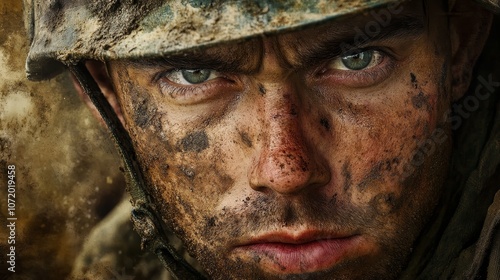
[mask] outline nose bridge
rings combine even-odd
[[[285,79],[275,84],[265,83],[266,93],[264,98],[263,133],[264,137],[260,151],[254,161],[250,181],[254,189],[268,188],[282,194],[296,193],[306,186],[317,183],[320,178],[325,178],[324,169],[319,171],[317,162],[315,162],[314,154],[304,137],[304,128],[300,116],[303,111],[300,94],[295,83],[289,79]]]
[[[314,148],[304,134],[307,123],[307,118],[305,110],[307,99],[304,94],[300,81],[294,79],[293,71],[283,60],[281,51],[276,41],[263,40],[264,49],[260,71],[253,77],[259,86],[255,87],[262,93],[259,97],[260,104],[264,108],[261,123],[261,131],[262,139],[259,151],[254,157],[252,166],[249,172],[251,188],[258,190],[265,190],[272,189],[275,193],[286,194],[298,193],[307,186],[325,184],[330,180],[328,169],[325,163],[320,160]]]
[[[259,87],[266,93],[263,98],[264,110],[264,120],[267,130],[266,149],[274,154],[290,154],[290,151],[298,152],[302,150],[304,145],[302,137],[299,116],[300,104],[300,93],[296,84],[291,76],[291,71],[282,62],[279,58],[281,54],[279,49],[275,40],[264,40],[264,54],[262,60],[262,67],[255,79],[259,82]]]
[[[284,82],[281,84],[270,87],[268,86],[266,90],[268,92],[264,108],[265,120],[267,122],[269,143],[269,148],[273,150],[278,149],[286,150],[292,148],[296,150],[305,145],[302,135],[301,121],[299,118],[299,111],[302,111],[298,94],[294,86],[291,82]]]
[[[302,150],[305,145],[302,135],[301,121],[299,118],[299,112],[301,106],[298,94],[295,88],[291,82],[286,82],[272,87],[268,87],[267,92],[267,96],[264,109],[265,119],[268,129],[268,146],[270,150],[285,150],[297,151]]]
[[[266,127],[268,127],[270,132],[277,132],[269,134],[271,147],[279,148],[285,143],[291,141],[286,133],[297,136],[300,128],[299,125],[298,112],[300,104],[300,93],[296,84],[291,76],[292,72],[283,62],[280,58],[281,53],[275,40],[265,40],[263,44],[264,46],[264,54],[262,60],[262,66],[259,72],[254,79],[258,81],[260,90],[265,91],[264,101],[264,107]]]
[[[278,81],[282,81],[291,74],[292,70],[287,62],[284,54],[280,46],[277,38],[267,38],[262,41],[263,53],[261,59],[261,66],[259,72],[256,76],[256,79],[264,83],[268,82],[272,84]]]

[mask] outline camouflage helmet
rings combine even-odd
[[[137,58],[168,55],[180,51],[203,46],[248,38],[259,34],[280,32],[320,22],[387,4],[401,2],[401,0],[372,0],[358,1],[336,0],[271,1],[265,0],[247,1],[195,0],[171,0],[167,1],[147,0],[139,1],[127,0],[94,1],[88,0],[25,0],[25,18],[31,46],[27,61],[27,75],[29,79],[36,80],[51,78],[63,69],[62,64],[73,63],[82,59],[94,59],[101,60],[123,58]],[[495,9],[499,9],[498,0],[476,0]]]

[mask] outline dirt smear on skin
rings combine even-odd
[[[401,205],[401,200],[397,199],[395,193],[390,192],[392,193],[380,193],[375,196],[370,202],[373,209],[375,209],[378,213],[382,215],[389,214],[392,212],[398,210]]]
[[[179,169],[188,179],[192,181],[195,178],[196,174],[194,170],[194,169],[191,168],[186,166],[180,166]]]
[[[411,97],[411,101],[414,108],[419,110],[423,110],[430,111],[431,109],[431,105],[429,100],[429,96],[424,93],[419,83],[415,74],[414,73],[410,73],[410,77],[412,86],[414,89],[418,90],[418,94]]]
[[[145,98],[145,99],[141,100],[134,111],[134,121],[139,127],[143,129],[147,127],[151,122],[154,116],[156,115],[157,109],[156,107],[152,107],[149,101],[149,99]]]
[[[251,139],[247,133],[242,131],[238,131],[239,134],[242,141],[246,146],[250,148],[253,147],[253,144]]]
[[[328,131],[330,131],[331,127],[331,126],[327,118],[321,118],[320,121],[321,126],[322,126]]]
[[[133,111],[132,118],[134,123],[140,128],[144,129],[151,125],[154,125],[156,129],[161,129],[161,125],[157,118],[161,117],[157,115],[158,109],[156,105],[152,100],[147,92],[143,92],[139,91],[131,81],[130,75],[125,71],[118,71],[118,77],[120,81],[123,81],[125,90],[126,89],[128,93],[130,93],[129,97],[131,101]]]
[[[410,73],[410,76],[412,85],[416,90],[418,87],[418,82],[414,73]]]
[[[265,96],[266,95],[266,91],[265,87],[261,84],[259,84],[258,89],[259,87],[259,92],[261,96]]]
[[[427,108],[430,106],[429,101],[429,97],[424,94],[423,92],[419,92],[418,95],[412,97],[412,104],[414,108],[418,109]]]
[[[352,175],[349,162],[345,162],[342,167],[342,175],[345,179],[343,189],[346,192],[352,185]]]
[[[209,140],[207,135],[205,131],[201,130],[203,131],[198,131],[187,134],[184,138],[180,140],[180,147],[181,147],[183,151],[188,152],[190,151],[199,153],[200,152],[208,148],[209,146]]]
[[[368,173],[361,181],[358,185],[359,190],[366,190],[369,185],[380,178],[382,174],[382,170],[384,165],[384,161],[379,162],[375,163]]]

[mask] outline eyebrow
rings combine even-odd
[[[253,61],[251,55],[249,55],[253,48],[251,46],[243,45],[235,51],[229,51],[225,48],[218,49],[214,46],[215,52],[212,48],[213,53],[210,53],[210,49],[206,50],[201,50],[183,53],[164,57],[152,58],[148,58],[130,61],[130,65],[138,67],[150,67],[176,69],[212,69],[220,72],[233,73],[248,73],[257,70],[259,61],[257,63]]]
[[[424,32],[425,28],[424,19],[421,17],[407,15],[393,18],[389,25],[384,27],[380,26],[380,32],[371,36],[368,35],[364,28],[359,27],[361,26],[366,27],[370,22],[365,22],[360,25],[355,25],[359,28],[343,24],[335,29],[331,28],[326,32],[329,38],[322,42],[297,53],[298,61],[292,64],[307,65],[314,65],[326,60],[329,60],[344,54],[346,55],[352,52],[358,51],[367,45],[374,42],[385,40],[405,39],[419,36]],[[356,42],[355,40],[361,31],[366,39]]]

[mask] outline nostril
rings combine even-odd
[[[263,186],[256,186],[252,187],[254,190],[258,192],[267,194],[267,193],[271,192],[271,189],[269,187]]]

